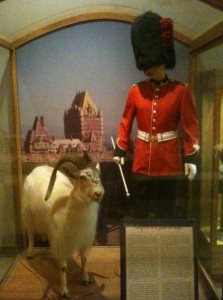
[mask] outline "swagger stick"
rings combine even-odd
[[[130,197],[130,193],[129,193],[125,178],[123,172],[121,164],[118,164],[121,176],[124,186],[126,192],[126,196],[129,197]],[[111,137],[112,145],[113,145],[113,149],[115,149],[115,145],[113,137]]]

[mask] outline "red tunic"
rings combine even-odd
[[[151,134],[162,133],[176,130],[181,122],[184,151],[185,156],[192,155],[198,150],[199,132],[198,120],[196,112],[194,99],[189,87],[176,81],[169,81],[164,84],[159,86],[155,86],[148,81],[144,81],[130,88],[120,126],[119,125],[117,144],[123,151],[128,151],[132,126],[135,117],[136,117],[138,129],[144,132]],[[147,142],[137,138],[136,141],[132,172],[152,176],[173,176],[182,174],[181,147],[179,138],[175,138],[171,140],[159,142]]]

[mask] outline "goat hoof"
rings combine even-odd
[[[64,292],[64,293],[60,295],[60,300],[61,298],[64,299],[69,299],[70,297],[70,296],[69,292]]]
[[[88,286],[89,284],[89,282],[85,280],[81,281],[81,284],[84,286]]]
[[[94,279],[90,278],[87,280],[85,280],[81,281],[81,284],[85,286],[87,286],[94,283]]]

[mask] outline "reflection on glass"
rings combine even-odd
[[[201,133],[200,190],[200,203],[199,218],[201,234],[201,239],[199,247],[199,253],[201,261],[212,280],[218,294],[221,298],[222,290],[223,254],[223,207],[222,203],[223,195],[223,102],[223,63],[222,58],[223,44],[216,47],[203,52],[197,56],[197,89],[196,94],[198,107],[200,115]]]
[[[1,98],[0,105],[0,248],[12,247],[16,247],[17,243],[16,238],[16,227],[15,196],[15,192],[13,180],[13,173],[12,169],[13,163],[13,155],[12,151],[14,138],[13,127],[12,101],[11,88],[11,72],[10,55],[9,50],[0,47],[0,100]]]

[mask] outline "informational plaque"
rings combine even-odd
[[[134,300],[138,299],[143,300],[198,300],[198,289],[197,268],[195,250],[195,236],[196,222],[193,220],[121,220],[121,227],[120,242],[121,248],[121,300]]]

